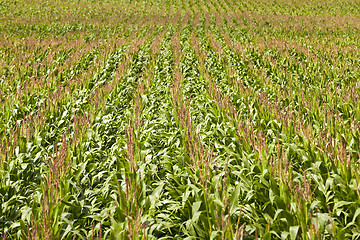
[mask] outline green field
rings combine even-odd
[[[360,239],[360,0],[354,0],[175,0],[66,0],[0,0],[0,239],[179,239],[194,240],[257,239],[261,240],[280,239]]]

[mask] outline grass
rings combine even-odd
[[[359,167],[360,151],[360,107],[359,62],[360,1],[246,1],[225,0],[217,1],[193,0],[113,1],[6,1],[0,1],[0,235],[4,239],[272,239],[360,239]]]

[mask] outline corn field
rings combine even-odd
[[[341,239],[360,239],[360,2],[356,0],[273,0],[134,0],[65,1],[55,0],[0,0],[0,239],[115,239],[119,240],[172,239],[200,240]]]

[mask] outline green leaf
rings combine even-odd
[[[263,239],[264,240],[271,240],[271,234],[272,233],[268,232],[264,234]]]
[[[241,185],[242,184],[238,183],[232,195],[230,202],[230,209],[229,211],[230,215],[233,215],[235,212],[238,205],[238,200],[240,195],[240,191]]]
[[[219,232],[218,231],[214,231],[211,233],[210,240],[216,239],[217,235],[218,237]]]
[[[345,229],[341,229],[338,233],[337,231],[336,238],[334,239],[345,239],[345,234],[346,230]]]
[[[223,209],[224,207],[223,203],[217,198],[214,200],[215,203]]]
[[[298,231],[300,227],[298,226],[291,226],[289,230],[290,234],[290,239],[292,240],[296,240],[296,239],[298,232]]]
[[[359,216],[360,212],[360,208],[358,208],[355,213],[353,217],[352,223],[353,222],[355,222],[356,218]]]

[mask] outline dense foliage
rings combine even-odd
[[[57,0],[16,1],[0,0],[0,236],[4,239],[294,239],[360,239],[360,5],[359,0],[314,1],[186,0],[120,1],[61,1]]]

